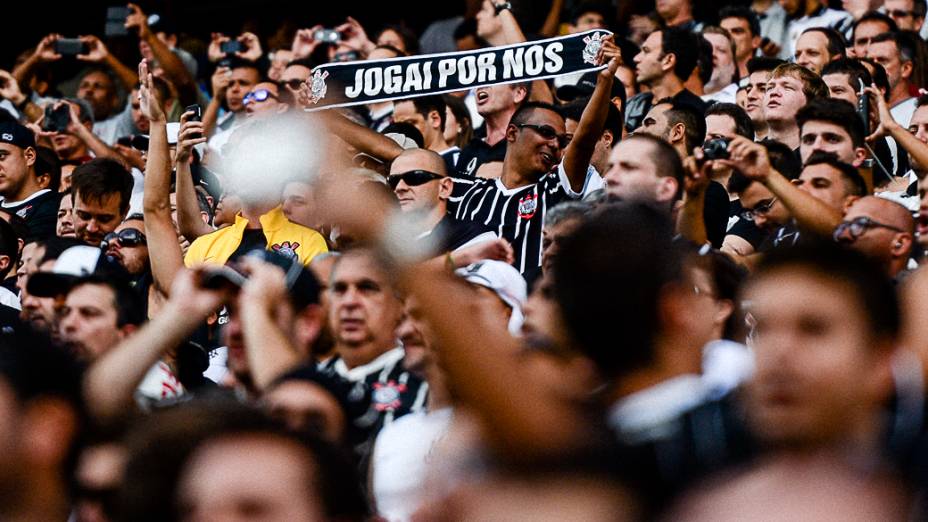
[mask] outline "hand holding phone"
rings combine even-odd
[[[223,54],[228,55],[233,55],[238,52],[242,52],[244,48],[243,44],[237,40],[228,40],[220,44],[220,50]]]
[[[63,133],[66,132],[71,121],[70,106],[66,101],[58,104],[50,104],[46,106],[42,127],[43,131]]]

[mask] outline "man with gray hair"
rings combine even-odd
[[[558,253],[560,243],[577,229],[584,219],[594,208],[594,204],[586,201],[567,201],[553,207],[546,215],[542,235],[542,271],[549,272]]]

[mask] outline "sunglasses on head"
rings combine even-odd
[[[146,236],[140,230],[132,228],[127,228],[118,232],[112,232],[104,236],[101,247],[104,251],[114,244],[118,242],[121,247],[133,247],[146,244],[147,240]]]
[[[279,86],[288,88],[294,91],[298,91],[303,83],[303,80],[297,79],[293,79],[284,81],[277,82]]]
[[[266,89],[260,89],[247,93],[243,99],[243,103],[247,105],[254,102],[263,102],[270,98],[277,100],[277,96],[270,91]]]
[[[409,186],[419,186],[434,180],[441,179],[445,177],[433,172],[422,170],[415,170],[397,174],[391,175],[387,177],[387,181],[390,187],[395,190],[401,180]]]
[[[566,148],[570,141],[570,137],[566,134],[558,134],[554,128],[548,125],[520,124],[516,127],[520,129],[527,128],[531,129],[544,139],[549,140],[556,139],[559,148]]]

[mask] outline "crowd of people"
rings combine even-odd
[[[193,38],[162,15],[130,3],[115,25],[137,48],[136,64],[109,52],[110,37],[48,34],[0,71],[0,516],[3,520],[146,521],[267,520],[920,520],[928,515],[928,320],[928,182],[928,29],[925,0],[752,0],[694,17],[694,0],[658,0],[641,15],[625,2],[553,0],[541,28],[526,24],[535,1],[470,0],[462,16],[434,22],[418,35],[403,24],[366,28],[349,16],[335,28],[298,20],[301,29]],[[595,29],[607,29],[593,72],[313,111],[312,73],[319,65],[504,46]]]

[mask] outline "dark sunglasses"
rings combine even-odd
[[[419,186],[434,180],[442,179],[444,176],[429,171],[421,170],[414,170],[403,173],[388,176],[387,181],[391,189],[395,190],[401,180],[409,186]]]
[[[840,241],[846,230],[852,240],[855,241],[870,229],[875,228],[884,228],[896,232],[902,233],[906,231],[894,226],[874,221],[865,215],[851,220],[841,222],[836,228],[833,234],[833,239]]]
[[[273,93],[266,89],[259,89],[254,91],[247,93],[243,99],[243,103],[247,105],[253,102],[265,102],[268,98],[279,99]]]
[[[147,239],[144,233],[135,228],[127,228],[117,233],[113,232],[105,235],[101,245],[101,249],[105,250],[117,242],[123,247],[133,247],[147,244]]]
[[[292,79],[290,80],[277,82],[279,86],[288,88],[292,90],[297,91],[300,89],[302,84],[304,83],[303,80],[297,79]]]
[[[570,141],[570,137],[566,134],[558,134],[556,130],[552,127],[547,125],[523,124],[516,125],[519,129],[528,128],[532,129],[543,138],[546,140],[556,139],[560,149],[566,148]]]

